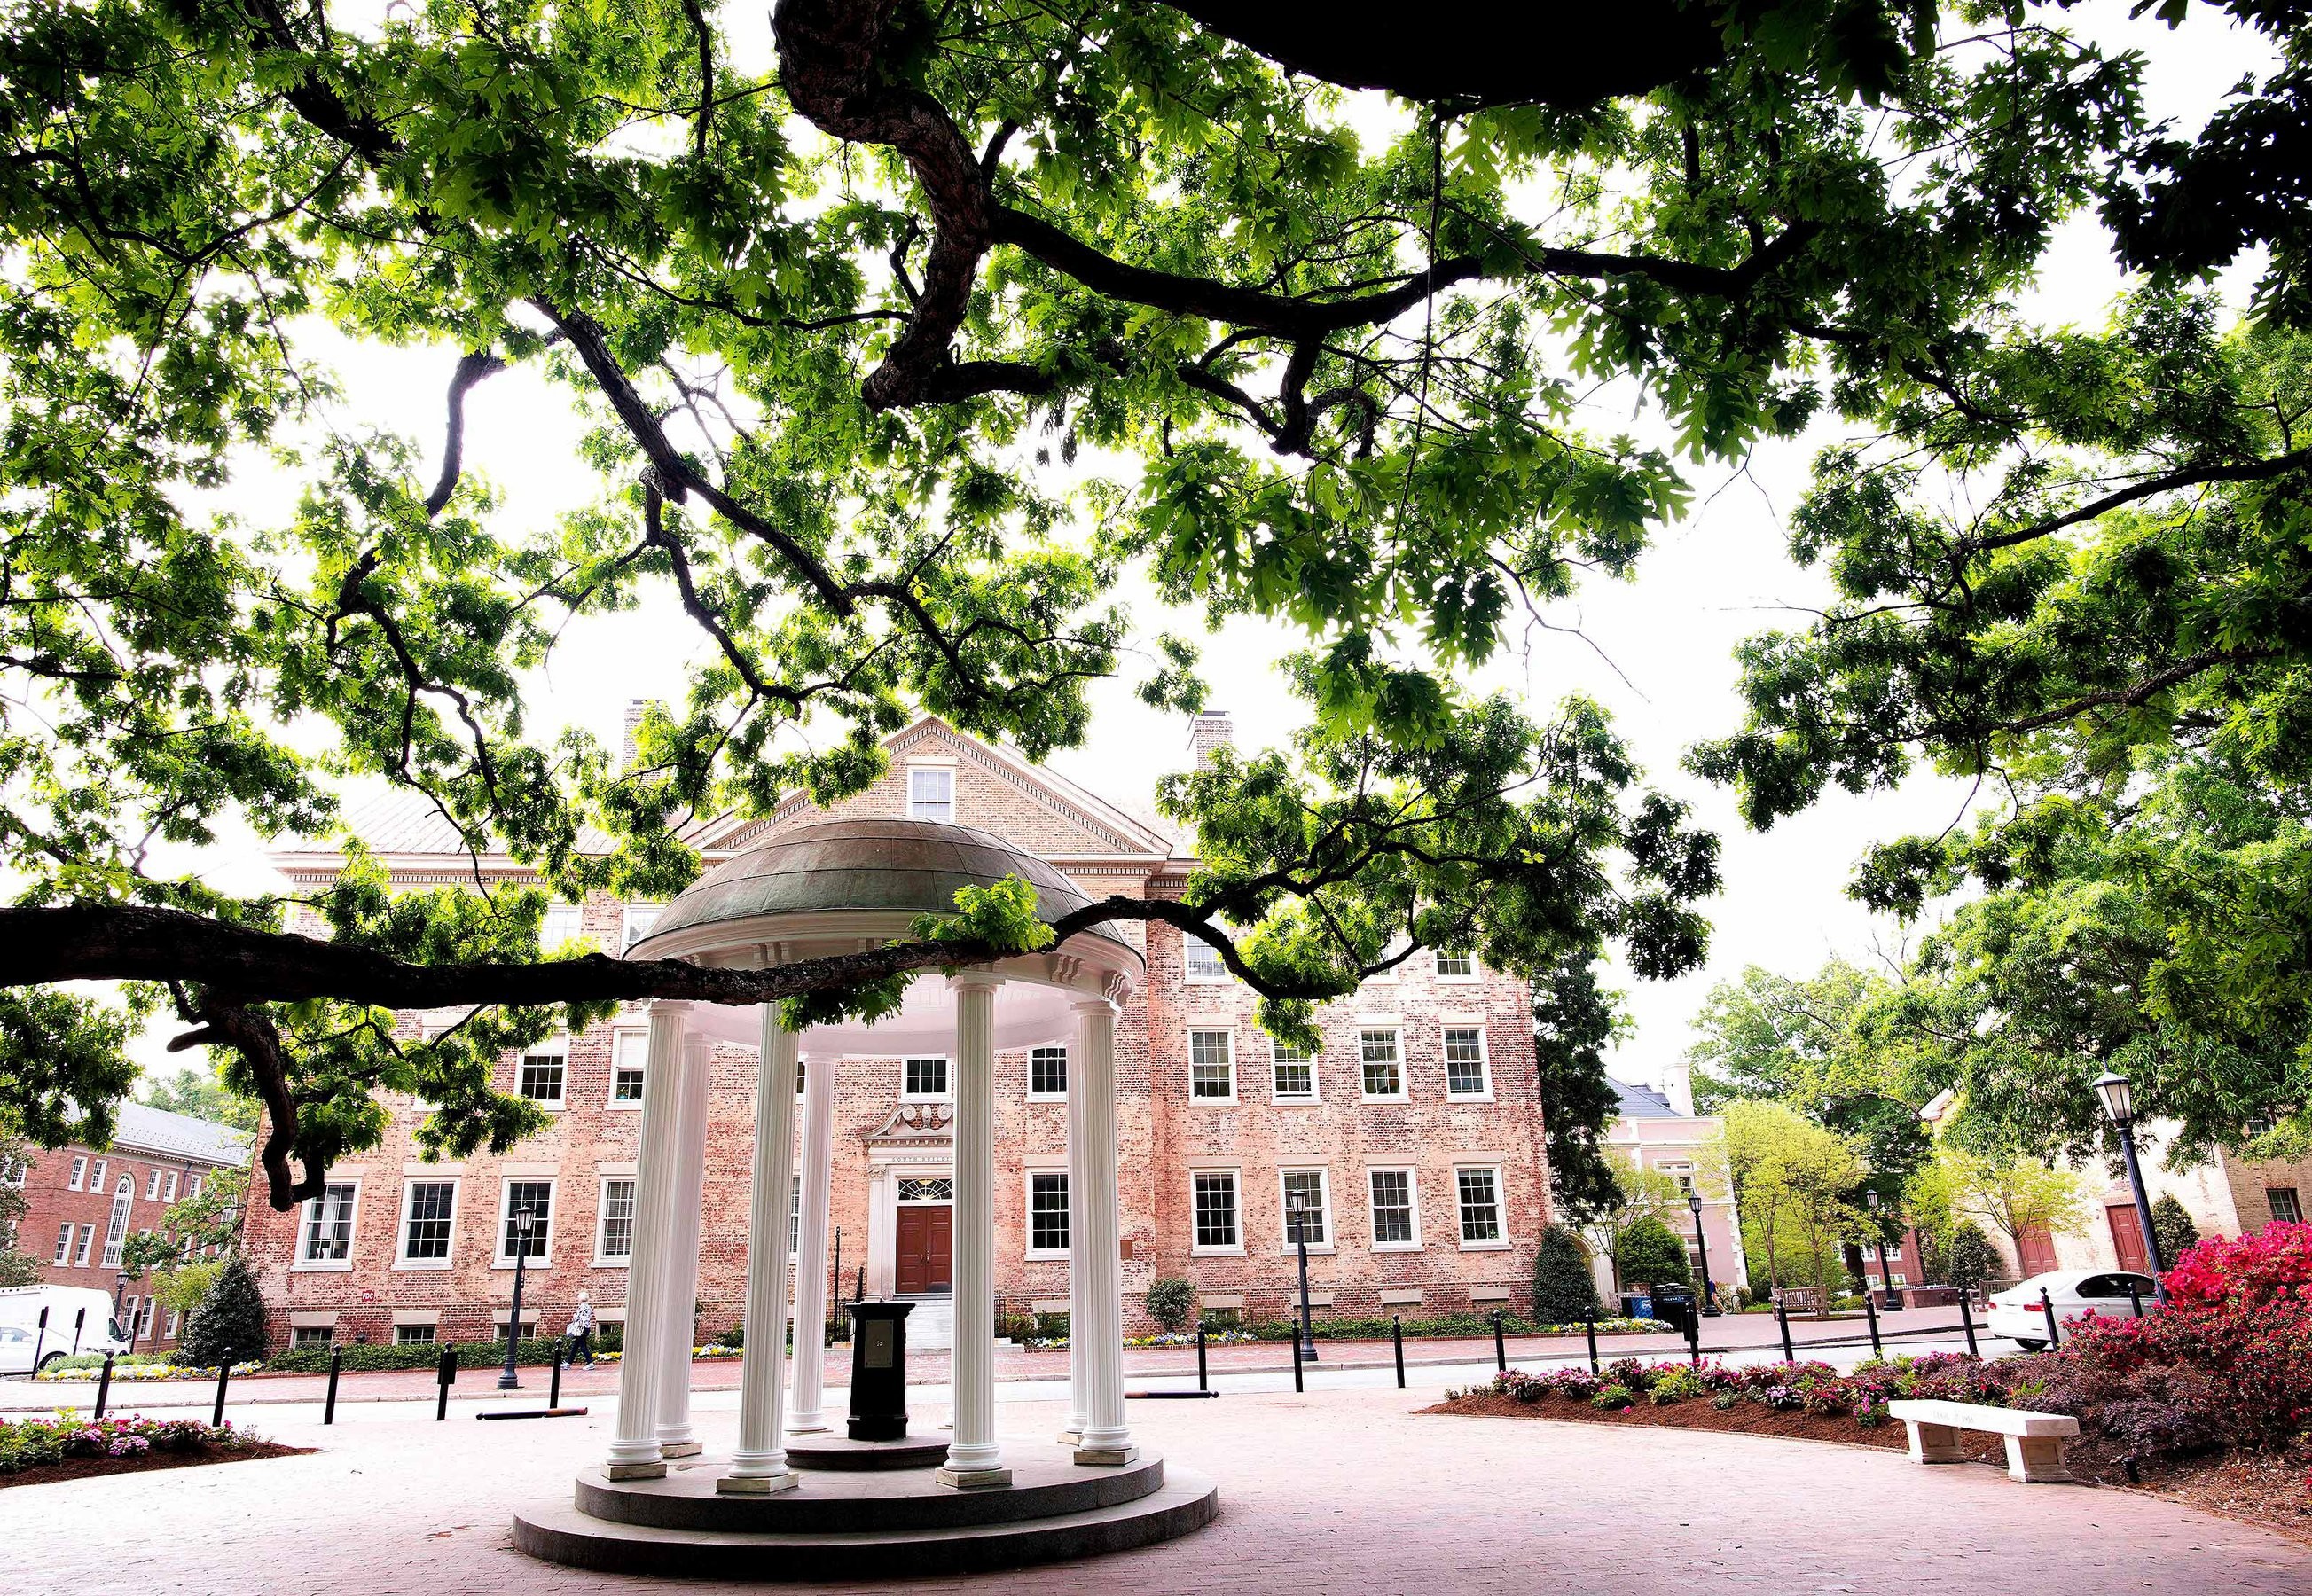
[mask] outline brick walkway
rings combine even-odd
[[[1896,1453],[1748,1437],[1496,1419],[1411,1417],[1435,1392],[1371,1391],[1132,1405],[1141,1440],[1218,1478],[1223,1496],[1220,1521],[1185,1540],[1089,1563],[951,1582],[972,1591],[1175,1596],[1181,1592],[1953,1592],[2003,1590],[2302,1592],[2312,1586],[2312,1553],[2276,1537],[2154,1498],[2090,1487],[2019,1487],[1985,1466],[1922,1470]],[[607,1445],[607,1419],[435,1426],[381,1408],[355,1426],[267,1425],[275,1438],[328,1448],[314,1456],[0,1490],[0,1540],[9,1591],[191,1595],[560,1596],[566,1592],[669,1592],[676,1587],[535,1564],[511,1549],[508,1517],[519,1499],[566,1493],[573,1471]],[[1047,1445],[1058,1405],[1012,1401],[1000,1411],[1005,1435]],[[731,1444],[734,1416],[722,1409],[699,1416],[710,1452]]]
[[[435,1376],[429,1369],[344,1375],[340,1401],[407,1400],[433,1394]],[[323,1376],[267,1376],[236,1380],[228,1391],[232,1406],[319,1401],[327,1385]],[[1290,1343],[1263,1341],[1208,1347],[1208,1368],[1215,1374],[1291,1370]],[[1772,1314],[1750,1314],[1704,1321],[1703,1350],[1774,1347],[1780,1335]],[[1408,1366],[1489,1363],[1494,1355],[1491,1338],[1414,1339],[1405,1344]],[[998,1382],[1068,1379],[1068,1353],[1004,1348],[996,1356]],[[0,1411],[39,1410],[62,1401],[92,1402],[93,1389],[20,1382],[0,1382]],[[1125,1355],[1127,1376],[1141,1379],[1195,1374],[1194,1347],[1132,1348]],[[206,1405],[206,1389],[183,1382],[117,1382],[113,1405],[148,1404]],[[1388,1341],[1323,1341],[1318,1351],[1322,1368],[1386,1368],[1395,1353]],[[1600,1337],[1601,1357],[1683,1356],[1687,1345],[1680,1335]],[[1582,1338],[1511,1337],[1506,1342],[1511,1363],[1581,1356],[1586,1348]],[[1865,1340],[1866,1326],[1859,1320],[1793,1321],[1792,1336],[1799,1342],[1835,1340],[1852,1347]],[[1957,1309],[1923,1309],[1887,1316],[1880,1322],[1888,1334],[1950,1330],[1957,1325]],[[615,1365],[565,1372],[565,1396],[600,1398],[616,1392]],[[740,1380],[740,1360],[701,1360],[692,1366],[695,1391],[735,1391]],[[913,1384],[944,1385],[950,1375],[948,1353],[915,1351],[908,1356]],[[453,1394],[460,1400],[490,1393],[495,1377],[490,1370],[462,1370]],[[847,1378],[848,1347],[837,1346],[828,1353],[828,1378],[839,1384]],[[521,1371],[525,1390],[545,1391],[548,1372],[526,1366]]]

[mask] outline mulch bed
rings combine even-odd
[[[71,1479],[199,1466],[310,1453],[318,1449],[258,1442],[239,1448],[182,1452],[151,1452],[127,1457],[76,1457],[10,1474],[0,1474],[0,1489]]]
[[[2130,1480],[2118,1447],[2106,1440],[2075,1443],[2067,1456],[2080,1479],[2096,1487],[2143,1491],[2265,1529],[2312,1546],[2312,1489],[2307,1487],[2312,1459],[2248,1453],[2223,1453],[2140,1465],[2137,1478]],[[1906,1428],[1898,1422],[1865,1429],[1849,1417],[1778,1411],[1751,1401],[1721,1411],[1705,1400],[1688,1400],[1660,1408],[1641,1405],[1613,1413],[1554,1396],[1534,1405],[1484,1391],[1419,1410],[1430,1414],[1536,1419],[1631,1427],[1669,1428],[1764,1435],[1894,1451],[1907,1449]],[[2005,1469],[2003,1443],[1994,1436],[1970,1438],[1977,1462]]]

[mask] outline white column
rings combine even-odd
[[[1082,1286],[1085,1272],[1083,1196],[1086,1178],[1082,1164],[1084,1095],[1082,1087],[1080,1041],[1071,1037],[1066,1069],[1065,1133],[1067,1156],[1069,1221],[1070,1382],[1069,1415],[1059,1441],[1071,1448],[1079,1444],[1087,1413],[1087,1371],[1084,1350]]]
[[[786,1243],[792,1217],[792,1185],[794,1167],[793,1127],[797,1059],[796,1038],[779,1025],[775,1004],[761,1009],[761,1060],[758,1075],[748,1251],[747,1295],[738,1445],[731,1470],[717,1481],[718,1493],[740,1495],[766,1494],[793,1487],[798,1478],[786,1465],[782,1418],[789,1264]]]
[[[952,1436],[939,1481],[962,1488],[1009,1486],[1012,1478],[995,1435],[994,1390],[993,1010],[1000,977],[972,972],[950,980],[956,1007],[953,1243]]]
[[[659,1334],[660,1368],[654,1389],[658,1416],[656,1430],[662,1458],[696,1456],[702,1449],[690,1423],[689,1404],[702,1218],[704,1169],[711,1063],[710,1044],[705,1037],[687,1036],[680,1052],[681,1068],[672,1156],[671,1207],[666,1234],[668,1248],[662,1275],[664,1285]]]
[[[1102,998],[1073,1005],[1078,1019],[1077,1046],[1071,1059],[1071,1090],[1080,1090],[1082,1100],[1083,1153],[1071,1164],[1082,1171],[1082,1197],[1079,1205],[1072,1187],[1072,1225],[1082,1216],[1081,1240],[1072,1228],[1072,1261],[1082,1260],[1081,1284],[1075,1288],[1072,1344],[1083,1349],[1087,1408],[1074,1460],[1079,1464],[1121,1466],[1139,1456],[1125,1422],[1123,1374],[1119,1200],[1117,1172],[1114,1004]]]
[[[662,1297],[661,1272],[670,1249],[664,1234],[671,1211],[672,1162],[680,1082],[679,1059],[688,1004],[660,1000],[651,1006],[636,1183],[636,1207],[629,1264],[617,1425],[605,1471],[613,1479],[662,1477],[666,1472],[656,1435],[657,1326]]]
[[[836,1059],[825,1052],[803,1054],[804,1099],[802,1213],[795,1260],[795,1350],[793,1363],[793,1409],[788,1428],[793,1434],[821,1432],[828,1428],[823,1411],[824,1330],[828,1301],[828,1248],[830,1194],[832,1089]]]

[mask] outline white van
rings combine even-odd
[[[128,1341],[112,1318],[112,1300],[101,1290],[49,1285],[0,1288],[0,1374],[30,1373],[52,1362],[75,1352],[119,1353],[128,1350]],[[41,1310],[48,1310],[45,1330],[40,1326]]]

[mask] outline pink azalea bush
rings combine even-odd
[[[251,1432],[236,1430],[230,1419],[215,1427],[193,1418],[153,1419],[131,1414],[87,1420],[68,1410],[53,1418],[0,1422],[0,1474],[13,1473],[78,1457],[134,1458],[153,1452],[232,1451],[245,1448],[257,1439]]]

